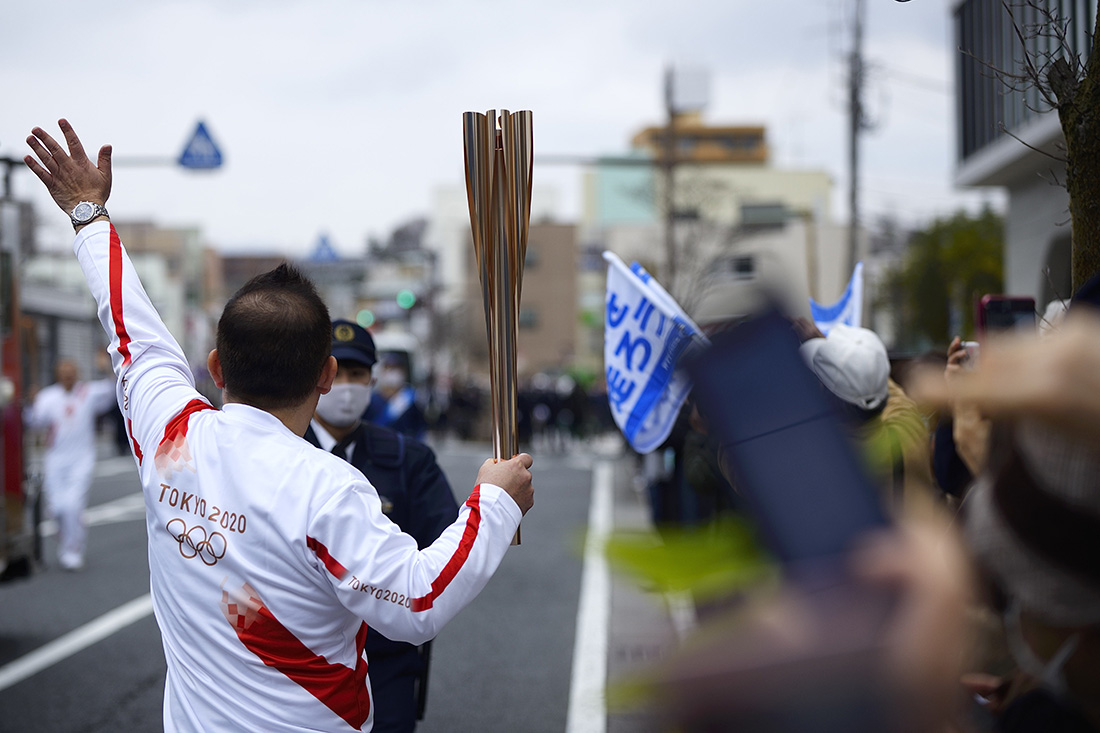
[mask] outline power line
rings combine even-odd
[[[875,64],[894,80],[900,83],[927,91],[939,93],[949,96],[953,94],[951,86],[943,80],[912,73],[898,68],[882,64]]]

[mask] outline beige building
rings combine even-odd
[[[579,282],[578,361],[588,368],[601,368],[605,267],[598,253],[610,249],[628,263],[637,260],[666,287],[690,314],[701,293],[715,281],[765,281],[784,290],[791,308],[807,315],[809,297],[828,304],[841,296],[851,275],[847,259],[847,228],[834,223],[828,209],[833,183],[825,170],[792,170],[773,167],[764,126],[708,126],[697,113],[684,113],[674,118],[671,140],[665,126],[646,128],[633,137],[634,148],[628,156],[600,159],[585,175]],[[667,197],[670,159],[672,195]],[[670,252],[668,235],[671,228],[673,246]]]
[[[518,321],[517,368],[522,381],[538,373],[558,373],[568,370],[574,363],[577,314],[577,260],[576,225],[545,221],[531,223],[529,234]],[[488,373],[488,350],[480,284],[474,267],[471,244],[467,281],[468,285],[465,312],[467,356],[466,368],[470,374]]]
[[[763,126],[711,126],[704,124],[700,111],[690,111],[675,115],[672,125],[647,127],[635,135],[632,141],[633,149],[648,150],[662,163],[670,147],[675,151],[673,157],[678,161],[696,163],[715,163],[766,164],[769,159],[769,151]],[[672,139],[668,138],[668,131],[672,131]]]
[[[204,364],[209,349],[213,347],[214,326],[224,300],[219,258],[216,252],[203,242],[200,229],[196,227],[163,227],[149,221],[115,221],[115,227],[140,272],[140,261],[149,261],[145,266],[151,275],[141,274],[153,302],[192,363]],[[153,275],[157,268],[163,268],[163,275]]]
[[[794,170],[774,168],[770,164],[770,152],[764,126],[709,126],[703,122],[699,113],[684,113],[674,117],[672,144],[676,151],[670,158],[674,163],[674,216],[680,222],[703,221],[738,228],[743,222],[754,226],[752,208],[782,206],[789,212],[802,216],[822,211],[831,192],[832,180],[824,170]],[[653,178],[650,187],[658,218],[663,218],[666,177],[661,174],[668,159],[666,126],[646,128],[634,136],[632,142],[634,150],[645,154],[653,163],[644,171]],[[614,201],[594,202],[600,205],[614,205]]]
[[[114,220],[114,225],[154,306],[192,365],[201,368],[213,343],[213,330],[222,300],[216,253],[203,245],[199,230],[194,228],[162,228],[150,222]],[[85,375],[94,375],[95,356],[106,344],[78,262],[70,255],[42,254],[26,260],[22,268],[23,311],[34,320],[34,351],[39,354],[33,369],[36,382],[49,383],[51,366],[60,358],[72,358],[80,364]]]

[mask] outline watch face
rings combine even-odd
[[[94,208],[92,204],[87,202],[80,202],[74,209],[72,215],[73,219],[79,222],[85,222],[91,220],[94,214]]]

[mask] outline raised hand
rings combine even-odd
[[[101,205],[105,204],[110,194],[112,181],[111,160],[111,145],[105,145],[99,149],[97,164],[93,164],[85,152],[80,140],[67,120],[61,119],[58,123],[68,146],[68,152],[52,137],[40,127],[35,127],[26,141],[37,157],[28,154],[24,159],[27,165],[44,184],[57,205],[67,214],[81,201],[87,201]]]

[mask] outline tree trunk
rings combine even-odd
[[[1072,286],[1075,291],[1100,271],[1100,50],[1097,43],[1100,39],[1100,13],[1098,13],[1093,34],[1093,42],[1082,80],[1074,79],[1065,61],[1056,61],[1047,79],[1058,101],[1059,121],[1065,138],[1067,165],[1066,182],[1072,226]]]

